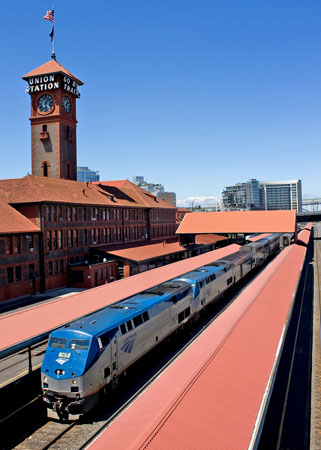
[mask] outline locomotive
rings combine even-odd
[[[78,417],[92,409],[98,401],[99,395],[107,386],[116,387],[120,375],[136,361],[169,336],[188,322],[197,319],[200,313],[207,305],[220,299],[226,291],[255,268],[263,264],[268,257],[279,251],[281,235],[276,233],[257,241],[244,245],[237,252],[171,280],[158,285],[118,302],[112,304],[101,310],[53,331],[50,336],[41,369],[42,396],[47,406],[48,416],[65,420]]]

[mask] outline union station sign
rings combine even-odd
[[[56,89],[62,87],[65,91],[78,97],[80,96],[78,89],[78,85],[75,80],[65,75],[57,74],[49,74],[47,75],[31,77],[27,80],[29,85],[26,89],[26,93],[34,93],[44,91],[48,91]]]

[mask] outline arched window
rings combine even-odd
[[[49,170],[50,164],[46,161],[45,160],[42,164],[42,176],[47,177],[49,177]]]

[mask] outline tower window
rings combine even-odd
[[[49,177],[49,165],[46,161],[42,163],[42,176],[47,177]]]
[[[42,132],[47,132],[48,131],[47,128],[47,124],[43,124],[42,127]]]

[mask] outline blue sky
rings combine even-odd
[[[175,191],[178,199],[219,196],[224,186],[252,178],[266,181],[301,178],[304,195],[321,196],[321,88],[321,0],[300,1],[296,0],[143,0],[69,1],[55,0],[55,48],[58,61],[84,82],[78,102],[78,163],[100,171],[101,179],[123,179],[142,174],[148,182],[162,183],[167,191]],[[51,55],[50,33],[51,23],[42,18],[53,3],[38,0],[1,2],[0,10],[1,94],[0,119],[1,179],[20,177],[31,171],[30,132],[30,101],[21,76],[49,60]]]

